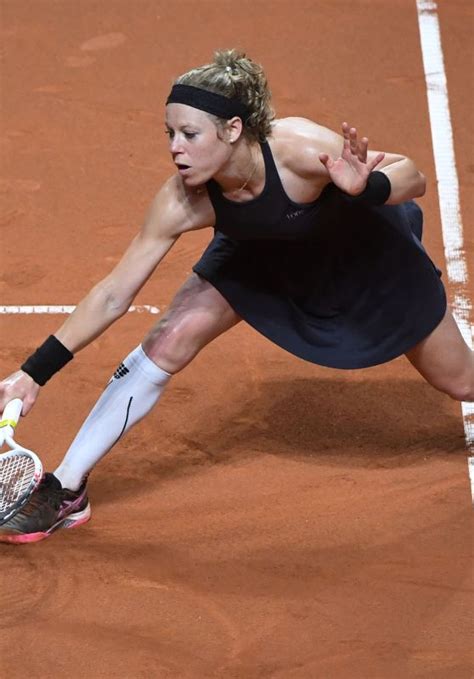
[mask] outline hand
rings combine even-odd
[[[6,404],[15,398],[20,398],[23,402],[22,416],[26,416],[33,406],[39,393],[40,387],[29,375],[21,370],[19,370],[0,382],[0,412],[3,412]]]
[[[326,168],[333,183],[343,191],[353,196],[360,194],[365,189],[368,177],[374,169],[385,157],[385,153],[379,153],[373,158],[367,160],[368,138],[363,136],[358,142],[356,128],[350,127],[345,121],[342,125],[343,145],[341,157],[334,159],[323,153],[319,154],[319,158]]]

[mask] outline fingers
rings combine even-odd
[[[344,142],[344,150],[349,150],[350,148],[350,128],[347,122],[343,122],[342,126],[342,130]]]
[[[30,412],[33,407],[35,403],[35,399],[26,399],[23,403],[22,414],[21,412],[22,417],[25,417]]]
[[[20,370],[0,382],[0,412],[2,412],[7,404],[15,398],[20,398],[23,402],[22,416],[27,415],[36,401],[40,390],[40,386],[36,384],[30,376]]]
[[[368,139],[367,137],[362,137],[359,142],[357,135],[357,129],[354,127],[350,127],[347,122],[343,122],[342,126],[342,130],[344,141],[344,149],[347,149],[353,155],[357,156],[358,160],[364,163],[367,161]]]

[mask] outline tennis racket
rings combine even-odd
[[[17,444],[13,437],[15,428],[18,422],[22,408],[22,401],[17,398],[8,403],[4,410],[0,426],[0,448],[5,444],[10,447],[11,451],[0,454],[0,525],[4,524],[16,514],[27,502],[40,483],[43,475],[43,469],[41,461],[35,453]]]

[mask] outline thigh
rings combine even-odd
[[[474,360],[473,353],[465,342],[449,307],[442,321],[430,335],[405,354],[408,359],[425,379],[436,388],[449,393],[456,391],[459,386],[473,384]]]
[[[151,358],[157,357],[164,349],[178,344],[193,355],[203,347],[218,336],[235,325],[241,320],[223,296],[207,281],[193,272],[176,294],[167,310],[145,338],[143,345],[146,352]]]
[[[219,328],[226,329],[234,325],[241,320],[220,292],[206,280],[197,274],[192,273],[175,295],[170,305],[159,322],[180,321],[192,317],[197,318],[201,317],[206,319],[218,330]]]

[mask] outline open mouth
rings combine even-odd
[[[176,166],[177,167],[179,172],[183,172],[191,168],[190,167],[190,166],[185,164],[177,163]]]

